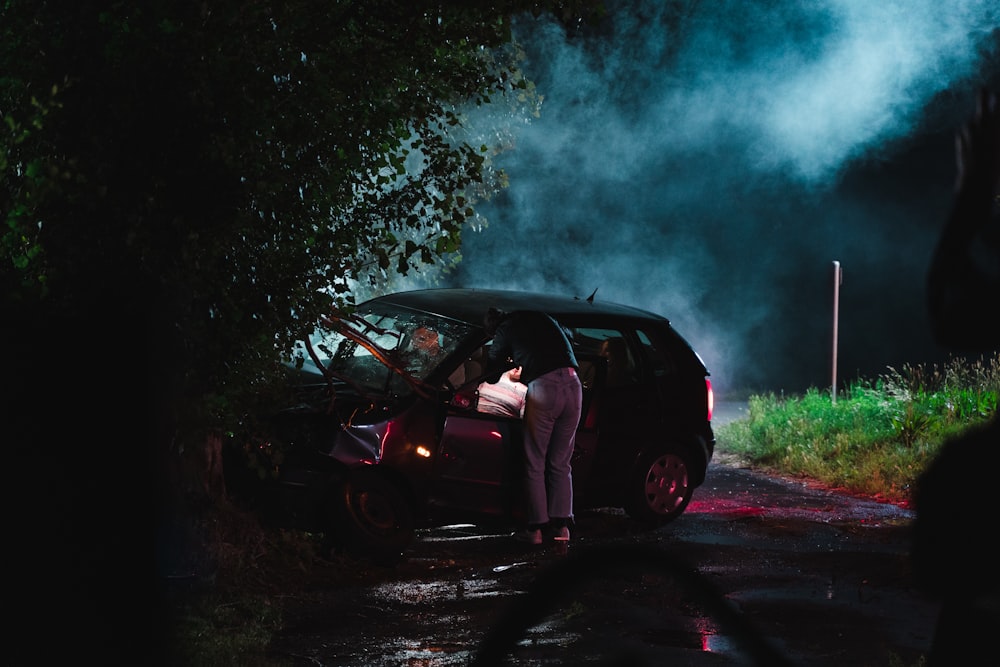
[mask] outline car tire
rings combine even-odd
[[[680,516],[686,508],[693,494],[694,487],[691,483],[691,466],[682,454],[674,450],[658,449],[644,452],[638,457],[627,480],[625,509],[629,516],[649,528],[655,528],[666,524]]]
[[[404,494],[384,476],[368,471],[364,471],[350,476],[339,485],[336,504],[337,528],[341,535],[344,548],[355,557],[370,560],[380,565],[393,566],[402,561],[406,549],[414,539],[415,530],[412,510]]]

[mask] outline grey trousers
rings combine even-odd
[[[551,371],[528,383],[524,421],[524,436],[527,504],[527,520],[530,526],[548,523],[551,519],[567,520],[573,518],[573,493],[571,460],[582,407],[582,385],[574,369],[568,367]]]

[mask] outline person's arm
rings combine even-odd
[[[992,315],[1000,292],[1000,219],[997,215],[997,195],[1000,190],[1000,105],[995,94],[983,89],[977,100],[976,114],[956,137],[957,179],[953,206],[934,251],[927,279],[928,310],[933,334],[938,342],[949,347],[980,350],[997,347],[1000,342],[1000,325]]]
[[[513,362],[509,359],[512,352],[506,325],[502,324],[496,331],[491,344],[488,348],[484,373],[484,381],[493,384],[497,383],[503,373],[513,367]]]

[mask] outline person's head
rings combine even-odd
[[[522,367],[518,366],[510,369],[507,373],[508,378],[513,382],[519,382],[521,377]]]
[[[485,315],[483,324],[488,336],[493,337],[495,334],[498,327],[509,314],[504,311],[491,306]]]
[[[425,326],[419,326],[414,331],[412,337],[412,347],[425,353],[430,354],[436,354],[439,350],[439,341],[437,332]]]
[[[624,340],[617,338],[603,340],[600,350],[600,356],[607,358],[610,365],[616,364],[622,366],[627,365],[627,351]]]

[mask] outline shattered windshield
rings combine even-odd
[[[399,309],[385,304],[361,305],[352,317],[342,319],[318,328],[310,338],[311,345],[319,359],[335,376],[366,392],[389,393],[408,393],[412,387],[398,371],[404,372],[416,380],[426,381],[439,366],[474,329],[469,325],[423,312]]]

